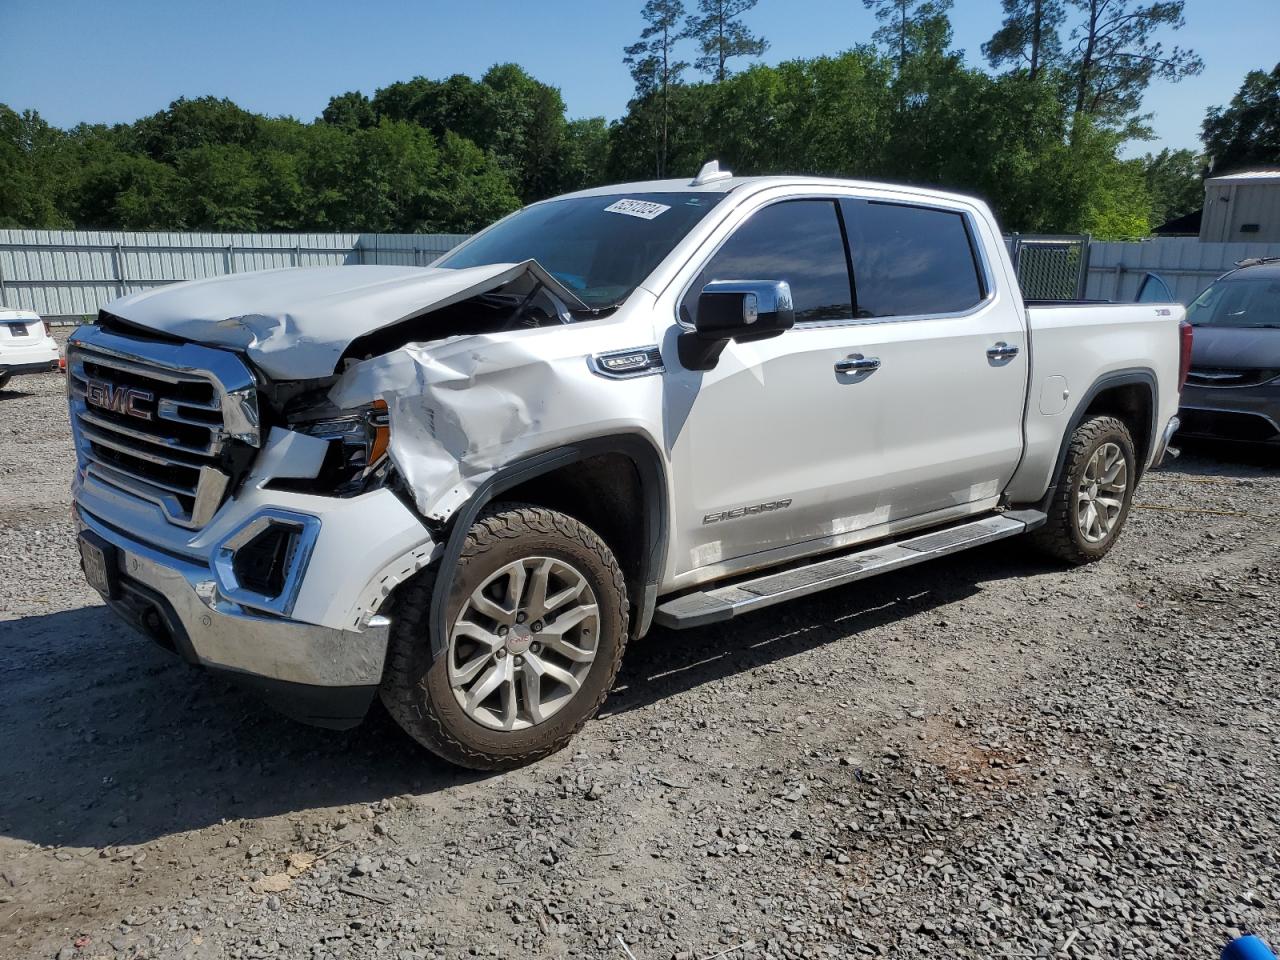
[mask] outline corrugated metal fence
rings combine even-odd
[[[466,238],[463,234],[222,234],[196,233],[0,230],[0,306],[33,310],[51,320],[74,320],[95,315],[103,304],[124,294],[184,280],[269,268],[351,264],[427,265]],[[1161,274],[1184,304],[1193,300],[1213,279],[1246,257],[1280,256],[1280,243],[1202,243],[1194,238],[1161,238],[1139,242],[1088,242],[1088,256],[1079,265],[1087,271],[1085,298],[1131,302],[1146,271]],[[1022,235],[1023,244],[1071,238],[1038,238]]]
[[[1130,302],[1135,299],[1143,277],[1149,272],[1158,274],[1171,286],[1178,301],[1188,304],[1218,276],[1231,269],[1242,259],[1267,256],[1280,257],[1280,243],[1217,243],[1201,242],[1195,238],[1158,238],[1139,242],[1091,242],[1089,247],[1088,274],[1085,296],[1090,299]]]
[[[51,320],[74,320],[95,315],[102,305],[118,296],[174,282],[269,268],[354,264],[426,265],[465,239],[465,235],[437,234],[244,234],[14,230],[0,230],[0,306],[32,310]]]

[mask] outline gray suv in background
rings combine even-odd
[[[1191,366],[1181,398],[1179,436],[1207,438],[1280,446],[1280,257],[1241,262],[1237,269],[1219,278],[1187,307],[1187,320],[1195,327]]]

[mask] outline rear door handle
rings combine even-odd
[[[1011,359],[1017,356],[1019,352],[1019,347],[1000,341],[987,349],[987,356],[993,360],[1006,360]]]
[[[833,367],[837,373],[851,373],[870,372],[879,369],[882,363],[877,357],[865,357],[861,354],[856,353],[851,355],[846,359],[836,362]]]

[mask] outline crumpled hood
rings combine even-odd
[[[1280,369],[1280,329],[1265,328],[1196,326],[1193,331],[1192,364],[1198,368],[1244,369]]]
[[[582,304],[533,260],[521,264],[497,264],[458,269],[431,267],[367,266],[288,268],[222,276],[170,285],[126,296],[108,303],[103,310],[133,324],[198,343],[240,350],[263,372],[277,380],[309,379],[330,376],[349,343],[370,332],[503,286],[526,273],[531,273],[575,308]]]

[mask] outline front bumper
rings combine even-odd
[[[81,535],[105,549],[105,560],[113,571],[112,588],[103,597],[112,609],[145,634],[189,661],[239,682],[262,695],[275,708],[298,719],[328,727],[351,727],[361,720],[381,682],[390,622],[378,613],[393,587],[434,558],[434,547],[424,527],[387,491],[348,501],[280,494],[283,503],[264,508],[265,490],[244,490],[246,503],[229,500],[211,526],[230,533],[197,536],[188,555],[148,543],[86,509],[87,491],[79,485],[75,515]],[[307,549],[294,551],[289,562],[293,598],[286,606],[264,597],[260,601],[238,584],[227,584],[225,544],[237,542],[236,531],[255,529],[264,513],[299,516],[299,501],[312,508]]]
[[[1263,444],[1280,444],[1280,382],[1273,381],[1255,386],[1214,388],[1187,385],[1183,390],[1179,413],[1182,422],[1180,436]]]

